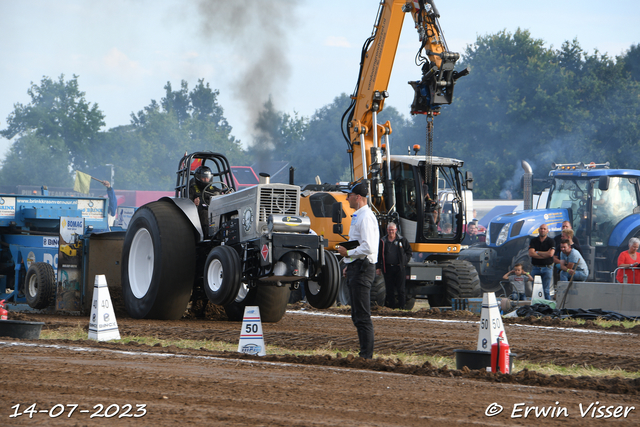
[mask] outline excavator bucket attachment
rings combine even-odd
[[[443,53],[442,60],[439,70],[434,64],[426,64],[423,68],[423,78],[419,81],[410,81],[409,84],[414,88],[414,98],[411,108],[411,114],[429,114],[440,109],[440,105],[452,103],[454,86],[457,79],[470,73],[468,67],[460,72],[454,70],[455,63],[459,58],[459,54],[455,53]]]

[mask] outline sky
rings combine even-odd
[[[106,115],[104,130],[130,123],[130,113],[140,111],[153,100],[161,101],[167,81],[176,90],[184,79],[192,90],[200,78],[219,91],[219,102],[236,138],[248,147],[253,139],[252,123],[261,105],[270,97],[278,110],[308,117],[342,93],[351,94],[356,83],[362,45],[373,29],[379,0],[108,0],[0,0],[0,129],[4,129],[16,103],[27,104],[31,101],[27,91],[32,83],[39,84],[44,75],[55,80],[63,73],[66,81],[75,74],[88,102],[96,105]],[[450,51],[461,53],[480,36],[505,30],[512,33],[518,28],[529,30],[533,38],[544,40],[547,47],[559,48],[564,41],[576,39],[587,53],[598,51],[613,57],[624,53],[631,45],[640,43],[640,3],[636,0],[611,0],[607,2],[587,0],[538,1],[498,0],[436,0],[441,25]],[[413,61],[419,45],[412,18],[406,16],[389,87],[390,98],[386,102],[406,116],[414,93],[407,81],[420,79],[420,71]],[[0,137],[0,159],[4,158],[11,142]]]

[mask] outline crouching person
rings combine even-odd
[[[573,281],[585,281],[589,275],[588,267],[584,259],[578,250],[572,248],[570,240],[562,239],[560,246],[561,253],[560,262],[560,268],[561,270],[559,274],[561,281],[569,281],[573,275]]]

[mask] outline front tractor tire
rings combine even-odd
[[[176,320],[181,318],[187,307],[194,282],[196,255],[195,238],[192,225],[182,211],[171,202],[160,201],[146,204],[135,212],[126,233],[123,247],[122,262],[122,283],[123,299],[127,313],[134,318],[149,318],[167,320]]]
[[[322,267],[319,276],[316,281],[308,280],[304,282],[305,294],[307,300],[312,307],[319,309],[325,309],[331,307],[335,302],[340,284],[341,274],[340,267],[336,257],[332,252],[324,251],[325,263]]]
[[[476,298],[482,296],[482,291],[478,274],[476,269],[470,262],[463,260],[450,260],[442,263],[443,275],[444,283],[446,288],[444,298],[446,305],[451,305],[452,298]]]
[[[205,292],[208,298],[213,304],[220,305],[226,305],[235,300],[239,292],[241,284],[242,266],[240,258],[237,252],[232,248],[228,246],[219,246],[212,249],[207,258],[204,269],[204,284]]]

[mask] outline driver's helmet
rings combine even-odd
[[[197,183],[199,187],[203,189],[211,183],[213,175],[210,168],[206,166],[199,166],[195,171],[194,176]]]

